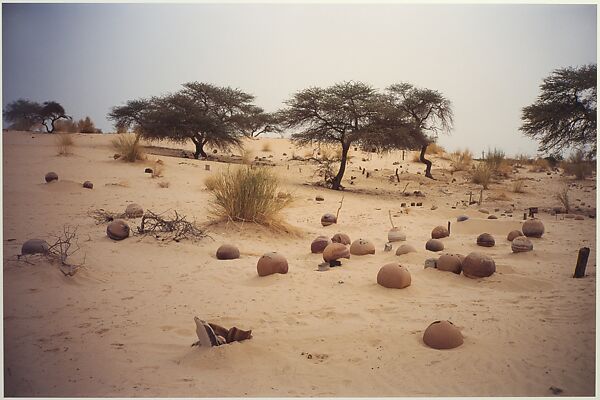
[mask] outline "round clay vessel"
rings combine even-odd
[[[491,276],[495,271],[495,264],[494,260],[490,257],[486,255],[480,253],[472,252],[463,260],[462,265],[462,269],[463,273],[466,277],[473,278],[478,278]]]
[[[90,181],[86,181],[83,183],[83,187],[89,189],[93,189],[93,183]]]
[[[388,232],[388,242],[405,241],[406,239],[406,234],[399,229],[401,228],[396,227],[391,229]]]
[[[523,234],[521,231],[517,230],[514,230],[510,232],[509,233],[507,236],[507,240],[509,241],[513,241],[514,239],[515,238],[519,236],[523,236]]]
[[[335,243],[340,243],[346,245],[350,245],[351,243],[351,241],[348,235],[343,233],[337,233],[330,239]]]
[[[323,251],[323,259],[327,262],[331,262],[337,260],[341,258],[345,258],[350,259],[350,251],[347,246],[340,243],[334,243],[328,244]]]
[[[493,215],[489,215],[487,219],[498,219],[498,218],[497,216],[492,214]]]
[[[457,222],[461,222],[465,221],[469,219],[469,217],[465,215],[461,215],[457,217]]]
[[[21,255],[30,254],[45,254],[49,251],[49,246],[47,242],[43,240],[37,239],[30,239],[23,243],[21,251]]]
[[[410,273],[407,268],[397,263],[389,263],[380,268],[377,277],[377,282],[378,284],[387,288],[392,288],[401,289],[406,287],[411,284],[411,277]]]
[[[444,250],[444,245],[442,241],[438,239],[431,239],[427,241],[425,246],[426,250],[432,251],[436,252]]]
[[[311,252],[314,253],[322,253],[323,251],[327,246],[327,245],[331,243],[330,239],[325,236],[317,236],[319,237],[315,238],[311,244]]]
[[[584,217],[581,215],[576,215],[574,219],[575,220],[584,220]]]
[[[406,254],[412,252],[416,252],[417,250],[412,245],[408,244],[403,244],[399,246],[396,251],[396,255],[401,255]]]
[[[477,237],[477,242],[476,240],[477,245],[485,247],[492,247],[495,245],[495,241],[492,235],[488,233],[483,233]]]
[[[541,238],[544,232],[544,227],[543,223],[539,220],[535,219],[531,219],[524,222],[522,226],[522,231],[524,235],[523,236]]]
[[[436,263],[437,269],[444,271],[452,272],[459,275],[462,270],[462,261],[463,257],[457,254],[444,254],[439,257]]]
[[[518,237],[517,237],[512,241],[511,246],[512,251],[516,253],[521,252],[527,252],[533,250],[533,244],[530,239],[529,239],[525,236],[520,236]]]
[[[322,226],[328,226],[336,223],[338,221],[337,220],[336,216],[330,213],[325,213],[321,218],[321,222]]]
[[[58,175],[54,172],[48,172],[45,176],[45,181],[48,183],[55,180],[58,180]]]
[[[107,233],[108,237],[114,240],[122,240],[128,237],[130,233],[130,229],[127,223],[120,219],[116,219],[108,224],[107,229]]]
[[[130,203],[126,208],[125,213],[128,218],[138,218],[143,216],[144,211],[142,207],[138,204],[134,203]]]
[[[447,228],[443,226],[437,226],[432,230],[431,235],[432,239],[439,239],[450,236]]]
[[[217,249],[216,254],[217,259],[221,260],[225,260],[236,259],[240,257],[240,253],[239,249],[235,246],[230,244],[223,244]]]
[[[270,275],[275,273],[286,274],[288,271],[288,265],[287,261],[285,257],[275,252],[265,253],[258,261],[257,266],[257,271],[259,276],[265,276]]]
[[[375,249],[374,245],[371,241],[364,239],[356,239],[350,247],[350,254],[360,256],[370,254],[375,254]]]
[[[428,346],[435,349],[450,349],[455,348],[463,344],[463,337],[459,329],[454,326],[450,321],[435,321],[427,327],[424,333],[423,338],[424,343]]]

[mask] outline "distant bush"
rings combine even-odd
[[[241,160],[243,164],[247,164],[248,165],[252,163],[253,151],[247,148],[248,147],[245,147],[241,148]]]
[[[515,193],[525,193],[524,187],[525,183],[526,182],[522,179],[518,179],[513,182],[511,190]]]
[[[534,160],[529,169],[530,172],[545,172],[550,169],[550,165],[548,161],[546,159],[542,158],[536,158],[538,159]]]
[[[480,184],[482,185],[484,189],[488,189],[492,176],[493,171],[488,163],[482,162],[477,165],[472,171],[471,179],[473,183]]]
[[[565,172],[570,175],[574,175],[576,179],[580,180],[584,179],[588,176],[592,176],[593,167],[593,163],[585,159],[585,153],[581,150],[577,150],[569,156],[568,160],[561,164]]]
[[[120,154],[122,159],[128,162],[134,162],[137,160],[144,160],[145,156],[140,143],[139,142],[139,136],[132,134],[118,134],[111,142],[114,149]]]
[[[489,166],[492,171],[498,171],[503,163],[505,162],[505,154],[502,150],[494,148],[494,150],[488,150],[488,151],[484,159],[485,163]]]
[[[526,165],[531,163],[532,161],[530,157],[526,154],[517,154],[514,159],[518,165]]]
[[[271,146],[269,142],[264,142],[266,143],[263,143],[262,147],[262,151],[267,152],[271,152],[272,150]]]
[[[273,228],[277,230],[288,230],[280,215],[280,211],[291,203],[291,197],[281,198],[277,196],[279,182],[275,175],[267,169],[261,168],[240,167],[232,171],[228,170],[215,175],[209,179],[205,180],[206,185],[213,195],[212,203],[212,211],[214,215],[234,221],[247,222],[252,222]]]
[[[78,132],[78,128],[77,123],[67,119],[68,120],[59,120],[55,122],[55,132],[74,133]]]
[[[445,149],[441,146],[436,143],[432,143],[428,145],[426,152],[426,154],[438,155],[442,155],[445,153]]]
[[[470,150],[467,149],[463,151],[458,150],[450,154],[450,160],[452,164],[452,172],[460,171],[464,171],[468,169],[472,162],[473,155]]]
[[[93,122],[89,116],[86,116],[85,119],[80,119],[77,123],[78,132],[83,133],[97,133],[97,131]]]
[[[570,206],[569,191],[569,187],[565,185],[559,192],[555,194],[555,198],[561,202],[565,208],[566,212],[566,213],[570,213]]]
[[[72,134],[66,133],[61,133],[56,136],[55,141],[58,155],[67,155],[71,154],[71,148],[74,144],[73,137],[72,139]]]

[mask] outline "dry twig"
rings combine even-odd
[[[165,234],[162,240],[170,239],[178,242],[183,239],[199,239],[208,236],[205,231],[198,227],[195,222],[190,222],[186,220],[186,216],[178,214],[176,210],[174,210],[174,218],[172,219],[162,218],[166,211],[161,214],[157,214],[147,209],[141,220],[141,225],[137,228],[139,234],[157,234],[161,233]]]

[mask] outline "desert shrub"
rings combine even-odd
[[[555,193],[555,198],[561,202],[565,208],[567,214],[571,211],[570,210],[569,187],[568,186],[564,186],[556,195]]]
[[[241,147],[241,160],[243,164],[247,164],[248,165],[252,163],[253,158],[253,154],[252,150],[248,149],[247,147],[243,147],[242,149]]]
[[[488,200],[497,201],[509,201],[512,199],[503,191],[500,192],[492,194],[487,197]]]
[[[511,191],[515,193],[525,193],[524,187],[525,185],[525,180],[523,179],[518,179],[514,181],[511,188]]]
[[[89,116],[86,116],[85,119],[80,119],[77,123],[77,128],[78,132],[83,133],[97,133],[97,128],[96,130],[95,125]]]
[[[262,148],[261,148],[263,152],[270,152],[272,151],[271,144],[269,142],[265,142],[264,144],[263,142]]]
[[[55,132],[75,133],[78,132],[78,128],[77,123],[72,121],[72,120],[67,119],[65,120],[59,120],[55,122]]]
[[[514,161],[515,159],[516,164],[521,165],[526,165],[531,163],[532,161],[530,157],[526,154],[518,154],[519,155],[516,155]]]
[[[291,197],[281,198],[277,196],[279,183],[277,177],[270,171],[264,168],[241,167],[233,170],[227,170],[215,175],[210,180],[206,179],[205,183],[213,195],[211,203],[213,214],[233,221],[252,222],[277,229],[286,230],[286,224],[281,220],[280,211],[291,203]]]
[[[152,170],[152,178],[154,178],[163,177],[165,168],[164,163],[162,160],[159,159],[154,162]]]
[[[146,158],[142,150],[142,146],[139,142],[139,136],[132,134],[118,134],[111,142],[114,149],[120,154],[122,159],[128,162],[134,162],[137,160],[142,160]]]
[[[477,165],[472,171],[471,179],[473,183],[480,184],[482,185],[484,189],[488,189],[492,176],[493,171],[488,163],[482,162]]]
[[[537,158],[532,164],[530,168],[529,169],[530,172],[543,172],[547,171],[550,167],[549,163],[546,159],[542,158]]]
[[[412,161],[415,162],[420,162],[420,152],[416,151],[418,152],[413,152],[412,155]]]
[[[585,154],[582,150],[578,150],[571,154],[567,160],[562,163],[562,166],[565,172],[570,175],[574,175],[578,180],[584,179],[588,176],[591,176],[593,170],[592,163],[585,159]]]
[[[495,148],[492,150],[488,150],[488,151],[484,159],[485,163],[489,166],[492,171],[494,172],[498,171],[503,163],[505,163],[505,155],[504,151]]]
[[[463,151],[458,150],[450,154],[450,160],[452,164],[452,172],[460,171],[464,171],[468,169],[472,162],[473,155],[470,150],[467,149]]]
[[[55,141],[58,155],[67,155],[71,154],[71,148],[74,144],[72,134],[66,133],[61,133],[56,136]]]
[[[170,185],[171,184],[167,181],[161,181],[157,183],[160,188],[168,188]]]
[[[436,143],[430,143],[427,148],[426,153],[426,154],[435,155],[442,155],[445,153],[445,149],[441,146]]]

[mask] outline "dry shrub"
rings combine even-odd
[[[511,188],[511,191],[515,193],[525,193],[524,187],[525,185],[525,180],[523,179],[518,179],[514,181]]]
[[[73,138],[72,134],[66,133],[61,133],[56,136],[55,142],[57,149],[57,155],[67,155],[71,154],[71,148],[74,144]]]
[[[204,179],[204,183],[207,190],[212,191],[216,188],[217,180],[217,176],[215,175],[210,175]]]
[[[473,183],[480,184],[482,185],[484,189],[488,189],[492,176],[493,171],[488,163],[482,162],[477,165],[472,171],[471,179]]]
[[[547,160],[542,158],[539,158],[532,162],[530,169],[529,167],[529,172],[545,172],[550,168],[550,164]]]
[[[492,150],[488,150],[487,154],[484,159],[485,163],[489,166],[492,171],[494,172],[498,171],[501,166],[505,161],[505,152],[499,149],[495,148]]]
[[[519,154],[515,156],[515,159],[514,159],[517,165],[527,165],[533,162],[530,157],[526,154]]]
[[[154,178],[163,177],[165,166],[164,167],[164,162],[159,159],[154,162],[154,164],[152,170],[152,178]]]
[[[145,158],[144,152],[142,151],[142,147],[139,141],[139,137],[135,134],[118,134],[116,138],[112,139],[111,143],[114,149],[120,154],[122,159],[128,162],[134,162],[137,160],[144,160]]]
[[[246,222],[252,222],[278,230],[288,231],[288,227],[281,217],[279,212],[291,203],[291,197],[278,197],[278,191],[279,182],[276,176],[270,171],[264,168],[241,167],[233,170],[227,170],[215,175],[207,186],[213,195],[211,203],[213,214],[219,217],[223,217],[233,221]]]
[[[269,142],[265,142],[264,144],[263,142],[262,148],[261,148],[263,152],[270,152],[272,151],[271,144]]]
[[[168,181],[160,181],[159,183],[158,181],[158,186],[161,188],[169,188],[170,184]]]
[[[247,164],[248,165],[252,163],[253,158],[253,154],[252,150],[248,149],[247,147],[243,147],[241,150],[241,160],[243,164]]]
[[[417,152],[413,152],[412,159],[413,162],[421,162],[420,159],[420,153],[418,150]]]
[[[488,196],[488,200],[497,201],[509,201],[512,199],[503,191]]]
[[[585,154],[582,150],[578,150],[569,156],[568,160],[562,163],[562,167],[567,174],[575,176],[577,180],[581,180],[586,178],[587,176],[591,176],[593,170],[592,163],[586,160],[585,159]]]
[[[570,206],[569,191],[569,187],[565,185],[562,190],[555,195],[555,198],[561,202],[565,208],[566,212],[566,213],[570,213]]]
[[[430,143],[427,148],[426,153],[426,154],[435,155],[442,155],[445,153],[445,149],[441,146],[435,143]]]
[[[452,172],[460,171],[464,171],[468,169],[472,162],[473,155],[470,150],[467,149],[463,151],[458,150],[450,154],[450,160],[452,164]]]

